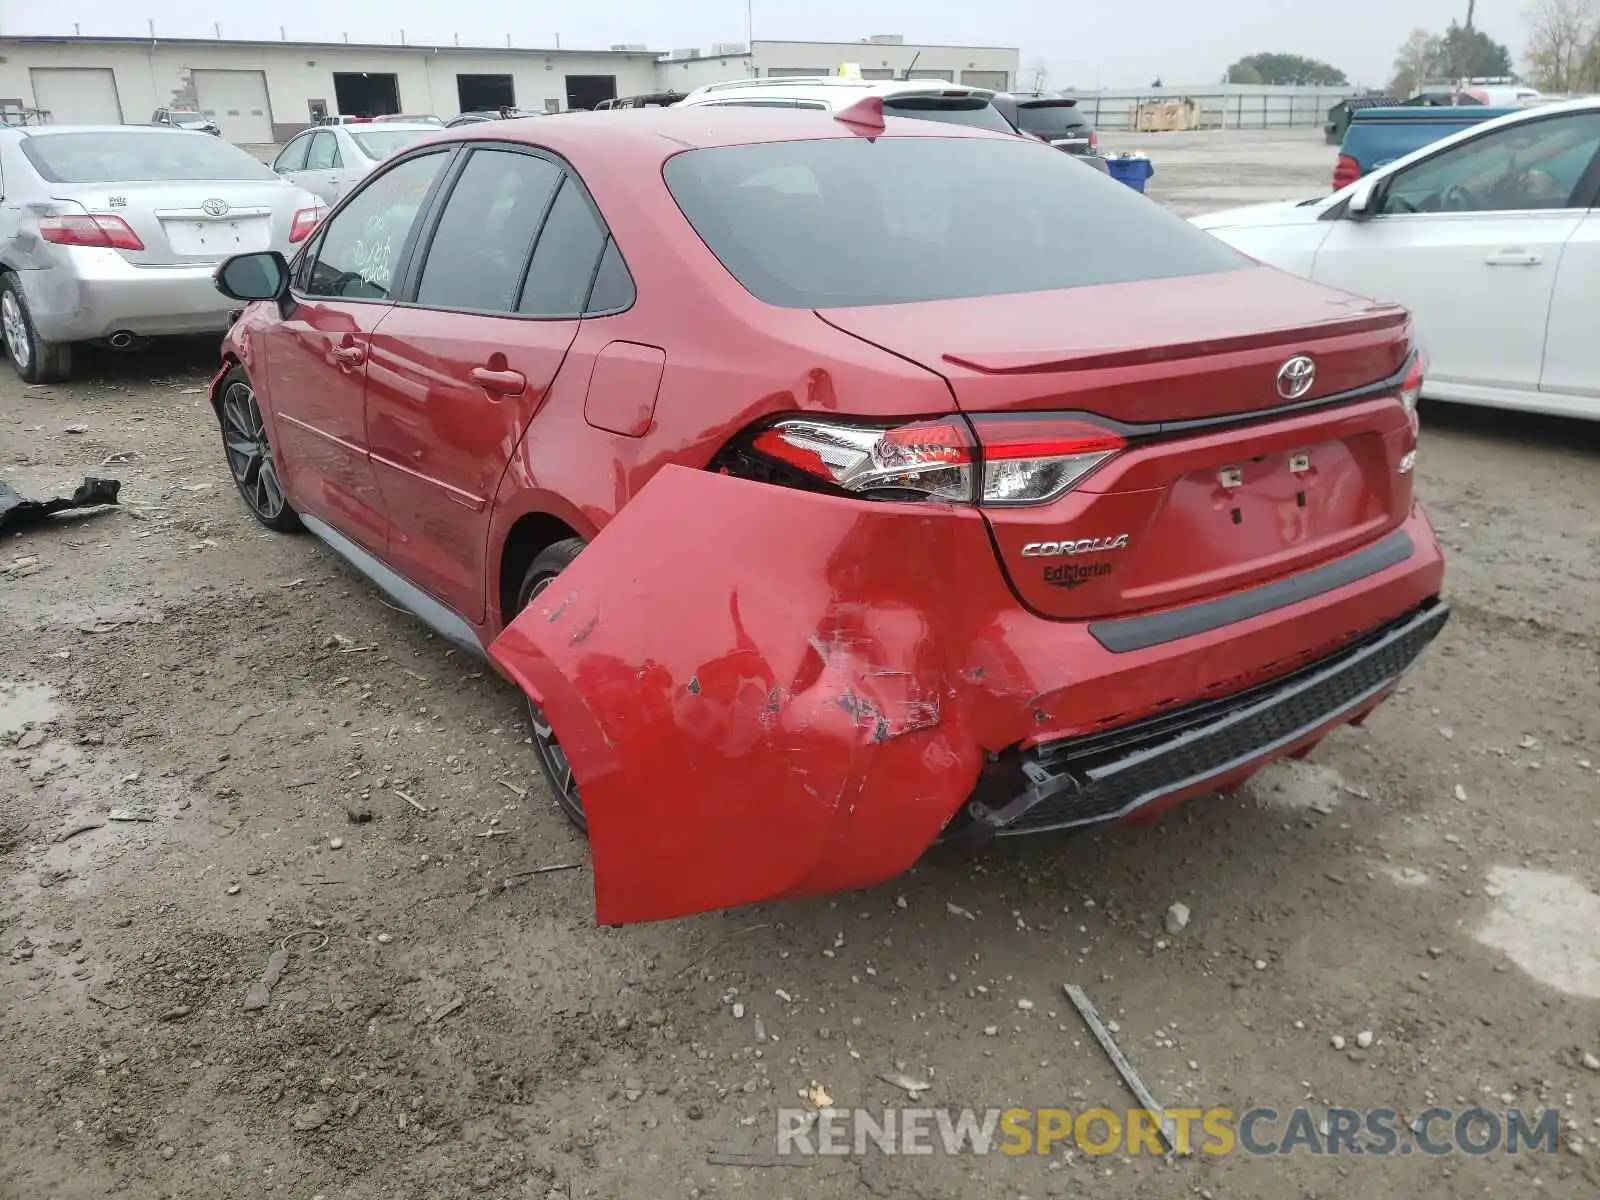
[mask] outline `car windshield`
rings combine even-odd
[[[20,145],[26,158],[47,182],[70,184],[152,181],[253,180],[276,178],[271,169],[246,152],[221,139],[191,136],[177,131],[138,133],[122,131],[41,133],[25,138]]]
[[[370,129],[360,132],[350,130],[350,135],[365,155],[375,160],[382,160],[414,143],[429,134],[432,130],[394,129]]]
[[[1073,105],[1048,104],[1044,105],[1019,105],[1019,125],[1024,131],[1043,136],[1056,136],[1076,132],[1085,132],[1088,122],[1081,112]]]
[[[197,112],[173,112],[170,117],[176,124],[191,125],[202,125],[208,123],[208,118]]]
[[[908,96],[886,99],[884,105],[886,115],[944,122],[1009,133],[1013,131],[1009,123],[984,97],[968,97]]]
[[[713,253],[749,292],[771,305],[808,308],[889,304],[1039,291],[1220,272],[1250,266],[1250,259],[1111,179],[1035,142],[1004,138],[931,137],[831,138],[700,149],[680,153],[665,164],[665,179],[681,210]]]

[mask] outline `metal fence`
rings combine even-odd
[[[1273,88],[1258,86],[1201,91],[1172,89],[1076,93],[1080,108],[1099,129],[1115,131],[1133,129],[1140,106],[1191,102],[1196,108],[1194,128],[1268,129],[1323,126],[1330,106],[1356,93],[1354,89]]]

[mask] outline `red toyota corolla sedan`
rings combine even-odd
[[[1270,759],[1298,754],[1379,705],[1446,622],[1440,548],[1412,493],[1421,366],[1406,312],[1261,267],[1126,188],[1042,144],[955,126],[883,117],[870,103],[843,113],[705,107],[492,123],[439,136],[388,161],[333,212],[291,264],[272,253],[235,256],[219,270],[219,287],[248,306],[228,336],[213,396],[229,465],[250,511],[272,530],[307,528],[440,634],[488,659],[527,695],[537,750],[558,802],[591,833],[598,920],[613,924],[872,884],[902,872],[941,837],[969,842],[1147,816],[1183,798],[1234,786]]]

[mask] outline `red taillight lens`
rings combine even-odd
[[[756,435],[752,449],[847,491],[884,498],[929,499],[971,503],[974,494],[974,448],[965,426],[955,421],[926,421],[888,428],[802,420],[784,420]]]
[[[39,217],[40,238],[52,244],[141,251],[145,249],[144,243],[122,217],[110,214],[57,214]]]
[[[297,211],[292,220],[289,238],[290,244],[296,244],[306,239],[315,231],[328,210],[320,206]]]
[[[1362,172],[1359,163],[1351,156],[1341,154],[1338,158],[1333,175],[1333,189],[1336,191],[1354,182],[1361,177]]]
[[[1068,491],[1105,461],[1126,447],[1122,436],[1083,421],[1046,416],[1022,415],[982,415],[971,418],[982,450],[983,480],[981,503],[992,506],[1040,505]]]
[[[1097,131],[1091,130],[1089,134],[1088,144],[1091,149],[1097,148],[1098,142]]]
[[[883,499],[928,499],[999,506],[1021,506],[1045,503],[1066,492],[1126,445],[1120,436],[1082,421],[1041,416],[988,415],[971,418],[971,426],[959,419],[924,421],[889,428],[798,419],[783,420],[757,434],[749,445],[756,453],[846,491]]]
[[[1404,407],[1409,411],[1415,411],[1421,394],[1427,366],[1426,356],[1419,350],[1413,355],[1399,393],[1399,397]]]

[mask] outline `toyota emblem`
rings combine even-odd
[[[207,199],[202,206],[203,212],[212,217],[223,217],[230,211],[229,203],[221,199]],[[1282,377],[1280,373],[1280,382]]]
[[[1278,370],[1276,380],[1276,389],[1280,397],[1291,402],[1304,396],[1313,386],[1316,374],[1316,364],[1310,356],[1298,355],[1287,360]]]

